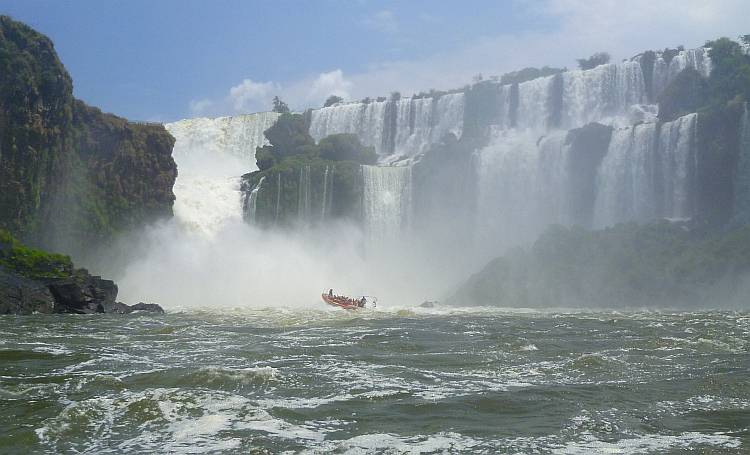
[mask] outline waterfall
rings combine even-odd
[[[550,116],[549,101],[552,77],[545,77],[522,83],[518,85],[518,102],[514,116],[515,120],[515,127],[519,129],[538,131],[544,131],[547,127],[547,120]]]
[[[300,223],[305,226],[309,226],[312,220],[312,203],[310,194],[311,190],[311,183],[310,170],[311,168],[308,164],[300,167],[300,173],[298,191],[298,218]]]
[[[654,61],[652,74],[654,90],[654,101],[661,94],[668,84],[679,72],[688,67],[692,67],[698,71],[703,77],[708,77],[711,70],[711,62],[709,57],[707,48],[699,48],[681,51],[668,62],[662,53],[657,54],[656,60]]]
[[[562,105],[561,126],[567,129],[579,127],[594,121],[607,125],[622,126],[628,124],[627,114],[631,106],[642,104],[647,101],[642,69],[638,62],[622,62],[612,64],[602,65],[590,70],[582,71],[570,71],[563,74],[564,84]]]
[[[433,97],[415,98],[403,98],[396,101],[384,101],[360,103],[341,104],[311,111],[310,135],[318,142],[325,137],[332,134],[349,133],[357,134],[362,144],[368,146],[374,146],[382,161],[386,162],[389,155],[397,157],[413,157],[425,151],[431,143],[439,142],[446,133],[450,132],[460,137],[463,128],[464,98],[463,92]]]
[[[362,145],[374,146],[379,154],[383,154],[382,145],[387,101],[379,102],[340,104],[311,111],[310,133],[317,143],[328,135],[346,133],[357,134]]]
[[[657,201],[662,200],[661,212],[657,216],[669,218],[689,218],[691,214],[691,204],[689,191],[691,178],[695,171],[696,163],[696,156],[697,114],[691,114],[663,125],[660,131],[658,152],[661,166],[660,178],[663,183],[661,194],[657,194]]]
[[[363,182],[363,207],[365,228],[372,237],[383,240],[397,239],[404,228],[409,226],[411,214],[411,187],[412,183],[410,167],[363,166],[361,167]]]
[[[258,193],[265,179],[264,175],[258,182],[250,191],[246,201],[244,205],[245,217],[246,220],[250,220],[251,223],[255,223],[256,217],[257,201]]]
[[[262,133],[277,120],[278,114],[268,112],[256,114],[213,119],[207,118],[180,121],[164,125],[175,138],[173,156],[178,166],[178,176],[174,186],[176,200],[174,206],[175,218],[190,230],[210,236],[227,223],[236,223],[243,219],[242,201],[239,191],[239,176],[256,169],[255,158],[255,148],[267,143]]]
[[[658,141],[657,134],[657,124],[652,123],[614,130],[607,154],[600,166],[597,177],[597,194],[594,215],[594,224],[598,229],[624,221],[635,221],[642,222],[653,218],[655,214],[653,195],[654,183],[654,154]]]
[[[601,228],[625,221],[645,222],[661,218],[685,218],[690,216],[690,201],[689,196],[690,178],[694,171],[695,161],[696,122],[697,114],[691,114],[658,127],[657,124],[644,124],[633,127],[616,130],[613,134],[608,152],[600,166],[597,178],[597,194],[594,219],[595,227]]]
[[[329,218],[331,207],[332,202],[333,186],[333,171],[335,170],[335,166],[331,167],[332,166],[326,166],[323,185],[322,205],[321,220],[324,221]]]
[[[732,220],[732,224],[738,228],[750,224],[750,114],[747,102],[745,108],[742,120],[742,124],[740,132],[740,149],[736,171],[733,179],[734,201]],[[745,48],[750,50],[750,45]]]
[[[467,206],[476,213],[477,234],[486,238],[499,239],[509,245],[532,240],[549,222],[600,228],[622,221],[646,221],[661,217],[690,218],[693,204],[690,186],[696,171],[696,114],[665,124],[657,123],[655,99],[681,70],[691,66],[707,77],[712,67],[706,49],[679,51],[670,60],[658,52],[584,71],[570,71],[517,84],[491,87],[491,105],[483,114],[479,127],[493,132],[489,144],[474,154],[477,170],[475,193]],[[179,167],[175,208],[176,218],[203,223],[195,228],[209,232],[229,220],[241,219],[241,204],[237,202],[236,176],[255,170],[255,147],[267,144],[262,132],[275,122],[279,114],[265,113],[244,116],[180,121],[166,126],[177,139],[173,153]],[[381,164],[413,163],[432,145],[441,142],[446,132],[462,137],[467,99],[463,92],[387,100],[340,104],[310,111],[310,133],[316,142],[331,134],[355,133],[363,145],[375,147]],[[362,205],[364,222],[372,236],[392,237],[410,224],[412,183],[410,166],[386,167],[363,166],[361,172],[363,184]],[[299,220],[305,225],[329,218],[332,210],[334,167],[305,166],[300,169],[297,207]],[[269,215],[280,222],[289,218],[286,206],[295,202],[278,175],[270,180]],[[596,153],[590,153],[584,140],[571,151],[571,133],[594,122],[609,126]],[[247,204],[254,204],[257,193],[248,195]]]
[[[269,145],[262,133],[276,122],[279,114],[272,112],[264,112],[255,114],[216,118],[203,118],[183,120],[165,125],[168,131],[174,136],[176,140],[173,150],[173,156],[180,167],[205,168],[208,161],[213,167],[226,160],[229,172],[236,172],[235,166],[242,165],[241,173],[249,172],[257,169],[255,162],[255,147]]]
[[[510,130],[499,132],[489,145],[478,152],[478,178],[479,184],[478,223],[487,242],[499,241],[505,245],[514,245],[533,240],[548,223],[569,223],[568,212],[568,146],[565,132],[559,132],[539,138],[533,132]]]

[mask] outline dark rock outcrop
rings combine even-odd
[[[147,304],[142,302],[134,305],[129,305],[116,301],[117,291],[117,286],[113,281],[94,276],[88,276],[72,278],[56,278],[35,280],[0,269],[0,314],[17,314],[50,313],[64,314],[118,313],[123,314],[141,311],[160,313],[164,312],[163,308],[157,304],[151,303]]]
[[[8,234],[0,232],[0,314],[65,313],[83,314],[94,313],[128,313],[136,311],[164,312],[160,305],[140,303],[132,306],[117,301],[118,287],[113,281],[92,275],[85,269],[76,269],[69,256],[48,253],[23,246]]]
[[[19,275],[8,273],[4,270],[0,269],[0,314],[21,314],[44,313],[54,313],[56,309],[56,301],[48,287],[43,283]]]

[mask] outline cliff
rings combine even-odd
[[[0,15],[0,228],[32,245],[51,250],[74,252],[111,239],[117,233],[155,218],[171,216],[174,198],[172,187],[176,177],[176,165],[171,156],[174,140],[161,124],[136,124],[89,106],[73,97],[71,78],[58,58],[51,40],[22,23]]]

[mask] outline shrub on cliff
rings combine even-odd
[[[344,161],[348,160],[357,162],[363,164],[373,165],[377,163],[377,154],[374,147],[370,146],[363,146],[356,134],[345,134],[334,134],[322,139],[318,145],[319,155],[321,159],[333,161]]]
[[[56,254],[50,254],[43,251],[30,248],[24,246],[9,234],[6,232],[0,232],[0,266],[3,266],[7,271],[24,276],[31,279],[37,279],[47,277],[68,277],[74,275],[76,271],[70,257],[66,255]]]

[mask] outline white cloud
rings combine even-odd
[[[258,107],[256,106],[262,105],[266,106],[266,110],[271,105],[271,101],[275,93],[279,92],[281,88],[279,85],[271,81],[263,83],[255,82],[250,79],[246,79],[239,85],[235,86],[230,89],[229,99],[232,103],[236,111],[245,112],[258,112],[252,110]]]
[[[459,88],[472,81],[473,76],[482,73],[485,78],[532,66],[536,67],[549,66],[577,69],[576,59],[584,58],[601,51],[611,53],[613,62],[628,58],[647,50],[656,50],[683,45],[689,48],[701,46],[705,41],[725,36],[735,39],[738,35],[750,32],[747,21],[750,16],[750,3],[746,0],[612,0],[545,0],[541,1],[517,0],[514,4],[514,13],[519,19],[532,25],[523,33],[486,36],[458,49],[425,56],[418,60],[394,61],[365,72],[348,76],[353,83],[352,96],[356,99],[366,96],[386,96],[395,89],[407,96],[423,90]]]
[[[231,89],[227,99],[213,101],[205,100],[191,102],[191,111],[222,115],[266,111],[272,107],[272,97],[277,94],[294,110],[321,106],[330,95],[340,96],[349,101],[370,97],[387,96],[395,90],[406,96],[432,89],[443,90],[459,88],[472,82],[472,78],[480,73],[487,78],[530,66],[539,67],[545,66],[577,68],[576,59],[585,58],[599,51],[609,52],[614,62],[648,51],[683,45],[689,48],[701,46],[706,40],[727,36],[734,39],[739,35],[749,33],[750,0],[598,0],[515,0],[512,8],[514,19],[527,24],[524,32],[505,33],[501,30],[460,47],[423,56],[417,59],[382,62],[355,74],[344,68],[310,77],[284,82],[284,87],[275,82],[258,83],[248,79]],[[397,31],[397,19],[393,12],[386,10],[365,19],[360,24],[371,29],[389,32]]]
[[[211,99],[193,100],[188,104],[192,118],[205,117],[217,117],[269,111],[273,108],[272,99],[282,91],[280,84],[272,81],[261,83],[246,78],[241,84],[231,87],[228,95],[221,99]]]
[[[305,97],[304,101],[307,106],[312,106],[317,107],[322,106],[326,99],[332,95],[340,96],[345,100],[351,100],[350,91],[352,87],[352,82],[345,79],[341,69],[327,73],[320,74],[316,80],[312,84],[312,86]]]
[[[200,117],[204,115],[204,113],[213,103],[211,100],[206,99],[202,100],[191,100],[189,104],[190,111],[193,117]]]

